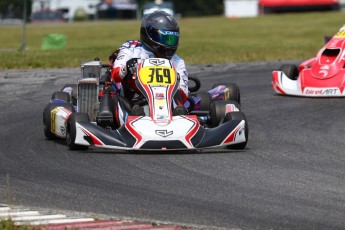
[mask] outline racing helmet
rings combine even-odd
[[[178,47],[179,43],[179,26],[177,21],[175,17],[163,11],[154,11],[154,12],[144,16],[141,23],[140,35],[140,39],[145,49],[150,51],[160,58],[165,58],[170,59],[175,53]]]

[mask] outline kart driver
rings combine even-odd
[[[139,59],[154,58],[162,58],[169,59],[175,67],[179,79],[180,87],[174,98],[174,111],[175,115],[179,115],[186,114],[186,110],[183,106],[187,99],[188,95],[188,74],[186,69],[184,60],[175,54],[179,44],[179,26],[177,20],[171,15],[163,11],[156,11],[143,17],[141,24],[140,33],[140,40],[130,40],[121,45],[119,49],[114,52],[109,58],[113,65],[111,76],[112,81],[122,84],[123,91],[125,98],[132,104],[132,115],[144,115],[141,107],[137,105],[133,105],[133,101],[140,92],[137,88],[134,81],[133,76],[136,70],[138,61]]]

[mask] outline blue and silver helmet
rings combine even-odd
[[[143,45],[146,49],[154,53],[157,57],[170,59],[175,53],[178,47],[179,41],[179,26],[177,21],[175,17],[163,11],[156,11],[152,13],[144,16],[142,20],[140,32],[140,38]]]

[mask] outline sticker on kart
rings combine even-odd
[[[337,38],[345,38],[345,30],[343,30],[339,31],[337,34],[336,33],[334,37]]]
[[[333,96],[342,95],[340,89],[338,88],[312,88],[309,87],[305,88],[303,93],[307,95],[313,95],[317,96],[326,95]]]
[[[175,72],[173,68],[166,67],[152,66],[148,66],[150,67],[145,67],[140,69],[139,76],[141,83],[145,85],[149,85],[156,86],[161,85],[165,86],[174,85],[176,81],[176,77]]]

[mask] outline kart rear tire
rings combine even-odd
[[[226,100],[230,100],[237,101],[239,105],[241,103],[240,100],[240,90],[237,84],[235,83],[216,83],[212,86],[211,90],[212,89],[218,86],[223,85],[227,88],[229,89],[229,93],[227,98],[224,99]]]
[[[194,85],[188,85],[188,90],[191,92],[189,93],[194,93],[198,91],[200,89],[201,85],[201,83],[199,79],[195,77],[188,77],[189,81],[190,82],[194,82]]]
[[[74,112],[74,107],[71,103],[66,102],[62,103],[49,103],[45,108],[43,112],[43,116],[44,134],[47,140],[57,139],[56,138],[55,134],[51,132],[51,111],[58,107],[63,107],[70,111]]]
[[[235,83],[230,83],[225,85],[229,90],[229,98],[226,98],[226,100],[231,100],[235,101],[240,105],[241,101],[240,103],[240,90],[237,84]]]
[[[67,123],[66,134],[66,143],[70,150],[84,150],[88,149],[89,146],[75,144],[76,134],[76,122],[85,121],[89,121],[89,118],[87,113],[78,113],[78,112],[70,115],[70,116]]]
[[[62,100],[68,102],[70,102],[70,96],[67,92],[57,91],[58,92],[54,92],[52,95],[51,99],[54,100]]]
[[[231,112],[226,114],[224,118],[223,122],[226,122],[234,120],[245,120],[245,135],[246,141],[244,142],[232,145],[227,145],[226,148],[231,149],[244,149],[246,146],[248,141],[249,131],[248,123],[245,115],[243,112],[237,111],[239,112]]]
[[[282,71],[289,79],[293,80],[297,80],[299,76],[298,67],[296,65],[292,64],[285,64],[280,67],[280,71]]]
[[[238,101],[226,100],[228,101],[215,101],[211,103],[210,110],[210,121],[209,123],[211,127],[215,127],[219,125],[222,121],[225,115],[226,107],[227,104],[233,104],[240,109],[240,105],[236,102]]]
[[[196,96],[200,98],[200,110],[203,111],[208,111],[210,110],[211,102],[212,104],[212,99],[211,95],[207,92],[198,92]]]

